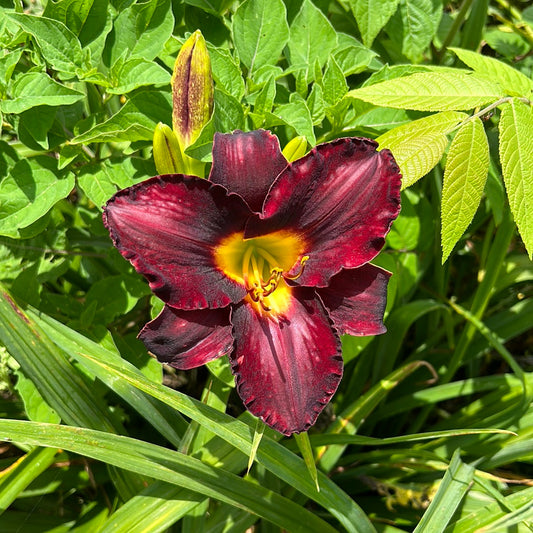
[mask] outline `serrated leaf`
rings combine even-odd
[[[402,188],[410,186],[430,171],[440,160],[448,143],[447,133],[455,126],[469,116],[464,113],[451,111],[447,111],[425,117],[397,127],[389,131],[377,138],[380,149],[387,148],[391,150],[402,173]]]
[[[304,65],[302,76],[307,85],[316,78],[314,68],[316,63],[320,68],[324,66],[331,53],[337,45],[337,35],[331,24],[322,12],[308,0],[304,0],[300,10],[290,26],[290,38],[288,46],[290,61],[291,65]]]
[[[347,76],[362,72],[366,70],[377,55],[375,52],[365,46],[356,39],[350,35],[339,33],[337,35],[338,44],[333,52],[333,56],[346,77]]]
[[[408,76],[385,81],[350,91],[347,96],[360,99],[378,106],[425,111],[442,111],[469,110],[479,106],[485,106],[504,96],[504,92],[498,84],[487,79],[460,70],[454,71],[445,71],[416,73]]]
[[[5,113],[15,113],[19,114],[34,107],[42,105],[54,106],[69,105],[78,101],[84,98],[84,94],[56,82],[45,73],[41,72],[29,72],[19,76],[15,81],[11,89],[11,99],[0,101],[0,109]]]
[[[266,64],[276,64],[284,47],[287,43],[289,36],[289,29],[286,18],[286,9],[282,0],[247,0],[239,6],[233,18],[232,26],[235,46],[241,60],[248,69],[250,78],[254,71]]]
[[[357,23],[364,44],[370,48],[375,38],[381,30],[386,24],[397,8],[399,0],[349,0],[349,4]]]
[[[532,107],[514,98],[510,103],[503,105],[499,124],[500,144],[500,158],[503,176],[512,213],[531,260],[533,256],[533,133],[533,111]]]
[[[482,55],[472,51],[458,48],[450,48],[459,58],[464,63],[474,70],[479,76],[491,79],[499,83],[504,90],[511,96],[522,96],[527,97],[533,89],[533,81],[519,71],[504,63],[494,58]]]
[[[68,196],[74,186],[74,176],[70,173],[57,174],[46,159],[35,158],[30,160],[21,160],[14,167],[8,177],[4,178],[0,184],[0,235],[16,238],[20,237],[20,230],[25,228],[45,215],[55,203]]]
[[[80,42],[74,33],[62,23],[56,20],[26,14],[16,13],[6,13],[6,16],[14,21],[26,32],[32,35],[37,42],[45,60],[49,63],[52,68],[60,72],[69,76],[75,74],[77,70],[83,66],[84,54]]]
[[[442,262],[444,263],[460,238],[471,222],[482,198],[489,167],[489,146],[481,119],[477,118],[465,122],[457,132],[451,144],[447,157],[443,183],[441,216],[442,220],[441,229],[442,248],[443,252]]]

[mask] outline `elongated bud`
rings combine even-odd
[[[188,173],[184,162],[179,144],[175,134],[171,128],[163,123],[159,123],[155,128],[153,140],[153,155],[156,168],[158,174]]]
[[[307,139],[303,136],[298,136],[289,141],[282,151],[282,153],[288,162],[292,162],[304,156],[307,150]]]
[[[176,59],[173,75],[171,80],[173,93],[173,129],[179,141],[183,151],[195,141],[203,128],[209,120],[213,112],[214,92],[210,60],[205,40],[199,30],[196,30],[183,45]]]

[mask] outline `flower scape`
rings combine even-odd
[[[264,130],[214,135],[212,166],[208,180],[184,174],[160,175],[116,193],[104,208],[104,222],[118,251],[147,279],[153,292],[166,303],[161,313],[141,330],[139,337],[159,361],[186,371],[228,354],[238,392],[247,409],[277,431],[288,436],[308,429],[334,394],[343,374],[340,335],[374,335],[384,333],[383,316],[390,273],[369,263],[383,247],[385,237],[400,208],[400,172],[389,150],[378,151],[376,142],[362,138],[344,138],[316,146],[305,156],[289,164],[281,152],[277,137]]]

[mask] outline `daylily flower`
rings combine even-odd
[[[341,379],[343,366],[339,334],[370,335],[384,333],[383,317],[389,273],[369,263],[383,247],[385,237],[400,208],[400,173],[389,150],[376,151],[376,142],[360,138],[346,138],[318,146],[304,157],[288,164],[281,152],[277,138],[265,130],[214,135],[213,164],[208,180],[178,174],[157,176],[117,193],[105,206],[104,221],[117,248],[148,281],[153,292],[167,304],[159,316],[145,326],[139,336],[159,360],[180,369],[191,369],[228,353],[238,392],[248,410],[285,436],[307,430],[334,394]]]

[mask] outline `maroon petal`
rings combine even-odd
[[[213,148],[213,166],[209,177],[210,181],[223,185],[230,191],[238,194],[245,199],[252,210],[259,212],[269,189],[277,176],[288,164],[281,152],[278,139],[268,131],[262,130],[258,130],[246,133],[238,131],[232,134],[215,134]]]
[[[297,284],[312,286],[327,286],[329,279],[343,268],[357,268],[375,257],[384,244],[384,238],[400,209],[400,193],[401,177],[398,168],[389,150],[376,151],[376,142],[367,139],[351,138],[343,139],[318,146],[306,156],[290,165],[278,178],[272,187],[265,201],[261,220],[251,222],[247,227],[246,237],[253,237],[283,228],[299,235],[309,246],[305,253],[310,256],[305,268]],[[298,262],[293,269],[292,275],[300,268]]]
[[[230,359],[236,379],[237,390],[248,410],[276,430],[286,435],[305,431],[315,422],[317,417],[334,393],[341,379],[343,362],[340,353],[340,342],[323,306],[312,290],[294,287],[290,292],[288,305],[282,316],[259,310],[258,305],[243,303],[234,308],[231,319],[233,324],[235,341]]]
[[[357,336],[382,334],[386,331],[383,321],[383,316],[386,306],[387,286],[391,273],[369,263],[357,269],[343,270],[332,278],[328,287],[317,289],[318,293],[327,309],[339,332]]]
[[[181,311],[166,305],[160,314],[153,320],[144,326],[139,335],[149,351],[156,355],[160,362],[167,363],[176,368],[186,370],[200,366],[230,352],[233,344],[232,329],[229,317],[229,308],[210,310]]]
[[[104,223],[109,230],[114,243],[122,255],[132,263],[135,268],[147,278],[154,293],[171,306],[189,310],[210,307],[225,307],[231,303],[240,301],[247,293],[244,287],[226,276],[215,265],[213,251],[221,239],[237,231],[242,231],[246,219],[251,213],[241,198],[236,195],[228,195],[224,188],[199,178],[179,175],[166,175],[153,178],[117,193],[107,204],[104,210]]]

